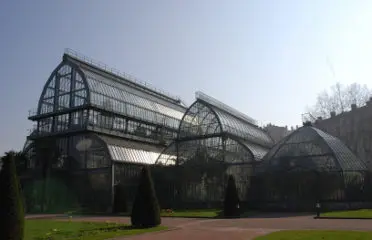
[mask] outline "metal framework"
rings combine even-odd
[[[274,143],[266,132],[254,124],[252,119],[242,114],[236,114],[236,110],[233,110],[225,105],[201,93],[197,93],[197,99],[189,108],[184,115],[180,124],[177,139],[164,150],[157,160],[157,165],[172,165],[179,169],[176,177],[179,181],[178,189],[179,197],[181,202],[219,202],[223,199],[224,185],[229,174],[234,175],[236,180],[241,199],[243,200],[247,199],[247,192],[255,165],[260,162],[262,158]]]
[[[265,200],[302,199],[322,198],[334,200],[359,196],[360,188],[365,186],[367,169],[365,163],[356,157],[340,140],[310,126],[304,126],[283,139],[273,147],[273,140],[262,128],[258,127],[255,120],[203,93],[197,92],[195,102],[188,108],[177,98],[148,86],[129,76],[69,50],[64,55],[62,61],[51,74],[44,87],[36,109],[30,113],[29,119],[35,122],[35,126],[31,131],[23,150],[29,159],[27,167],[43,178],[63,176],[61,183],[72,187],[79,201],[100,211],[111,205],[109,194],[114,195],[114,185],[119,184],[124,185],[128,191],[128,198],[132,199],[141,165],[153,165],[155,180],[163,202],[185,203],[190,202],[221,203],[227,176],[232,174],[235,178],[241,200],[250,200],[254,188],[262,192],[255,195]],[[43,195],[48,188],[44,186],[41,191]]]
[[[126,164],[133,165],[154,164],[161,151],[177,137],[180,122],[187,108],[182,101],[178,98],[157,90],[147,84],[141,82],[127,74],[121,73],[71,50],[67,50],[63,56],[62,62],[52,72],[43,89],[36,109],[30,112],[29,119],[35,122],[34,126],[31,130],[24,147],[24,153],[29,157],[28,168],[43,173],[44,178],[50,170],[65,170],[69,173],[85,172],[89,175],[99,177],[93,173],[98,171],[112,180],[105,180],[105,184],[98,184],[100,180],[89,177],[91,183],[97,191],[98,186],[109,191],[113,194],[113,185],[123,180],[122,171],[117,170]]]
[[[31,131],[29,139],[35,139],[39,137],[53,136],[59,133],[63,134],[81,131],[87,131],[127,138],[132,140],[141,141],[164,146],[176,137],[180,121],[186,109],[180,99],[156,91],[146,85],[141,85],[131,77],[130,79],[122,78],[129,75],[121,74],[114,75],[112,71],[107,71],[108,67],[97,68],[98,64],[93,64],[93,61],[75,54],[69,49],[60,64],[52,73],[44,87],[36,110],[31,112],[29,119],[37,122]]]
[[[298,129],[283,139],[268,152],[263,159],[261,164],[257,169],[258,175],[264,185],[259,187],[263,190],[263,200],[268,201],[274,201],[311,202],[312,205],[316,200],[331,201],[339,201],[355,199],[359,200],[363,199],[363,188],[368,171],[365,163],[354,155],[340,140],[320,130],[311,126],[305,126]]]

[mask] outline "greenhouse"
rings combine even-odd
[[[168,181],[174,182],[177,194],[175,201],[191,206],[203,203],[209,206],[217,205],[222,202],[225,185],[228,175],[233,175],[237,185],[241,200],[246,201],[250,182],[255,167],[272,146],[274,142],[264,130],[257,126],[255,121],[251,118],[200,92],[196,93],[196,100],[188,109],[182,119],[179,129],[177,139],[165,149],[156,162],[158,166],[166,165],[169,170],[169,174],[173,173],[174,177],[167,176]]]
[[[261,204],[272,204],[286,208],[297,208],[312,209],[316,201],[326,202],[359,201],[365,201],[368,190],[369,177],[366,164],[352,153],[340,140],[312,126],[305,126],[298,129],[283,139],[270,150],[263,159],[261,164],[257,170],[257,178],[259,183],[257,195],[258,199]]]
[[[365,163],[360,160],[339,140],[311,126],[305,126],[293,132],[275,145],[269,134],[250,117],[201,92],[197,92],[195,102],[187,107],[181,99],[154,88],[145,83],[71,50],[66,50],[61,61],[47,79],[35,110],[30,111],[29,119],[35,123],[22,150],[27,157],[27,168],[20,176],[26,198],[26,210],[34,212],[59,211],[75,208],[86,209],[90,211],[111,211],[118,196],[125,199],[125,205],[130,209],[136,190],[140,169],[145,165],[150,166],[160,204],[165,208],[190,207],[219,207],[222,203],[228,176],[233,174],[241,201],[255,206],[268,204],[312,206],[315,200],[330,201],[358,201],[371,200],[370,179]]]
[[[22,182],[30,186],[26,187],[29,194],[29,210],[37,207],[39,211],[46,211],[56,204],[62,198],[57,199],[47,192],[57,187],[69,191],[61,197],[73,195],[74,199],[87,208],[106,210],[110,208],[114,192],[114,186],[120,183],[126,184],[130,188],[136,186],[133,180],[139,172],[140,166],[154,164],[162,150],[170,144],[177,136],[179,124],[187,108],[180,98],[167,94],[144,83],[127,74],[118,71],[78,53],[68,49],[63,56],[62,61],[52,72],[43,89],[36,109],[30,112],[29,119],[34,122],[34,126],[31,130],[24,147],[24,152],[29,160],[27,165],[28,171],[22,177]],[[43,182],[42,186],[33,188],[37,181]]]

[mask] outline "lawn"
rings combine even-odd
[[[217,218],[221,217],[222,219],[222,210],[220,209],[199,209],[173,210],[169,210],[163,209],[161,212],[161,216],[164,217],[181,217],[188,218],[186,217],[193,218]],[[250,211],[246,212],[244,212],[239,216],[242,217],[247,217],[251,216],[256,212]]]
[[[193,209],[191,210],[162,210],[161,215],[163,217],[188,217],[193,218],[191,217],[200,218],[215,218],[219,216],[221,211],[222,210],[216,209]]]
[[[359,210],[340,211],[322,213],[320,216],[323,217],[327,217],[346,218],[372,218],[372,209],[361,209]]]
[[[348,231],[323,231],[307,230],[302,231],[281,231],[272,233],[267,235],[256,238],[255,240],[316,240],[320,239],[325,240],[367,240],[372,239],[372,232]]]
[[[222,217],[222,210],[220,209],[167,209],[162,209],[161,212],[161,217],[170,217],[191,218],[217,218]],[[77,211],[75,212],[71,211],[69,212],[65,212],[65,214],[73,216],[92,215],[98,215],[96,216],[105,215],[106,217],[106,213],[101,213],[103,214],[97,213],[90,213],[92,214],[86,213],[82,213]],[[256,212],[252,211],[249,211],[241,213],[240,217],[244,218],[245,217],[249,217],[256,213]],[[126,212],[115,214],[113,215],[125,216],[130,217],[130,213]]]
[[[101,240],[113,238],[115,237],[132,235],[149,232],[164,230],[167,228],[162,226],[146,229],[135,229],[127,225],[118,224],[114,223],[100,223],[78,222],[43,220],[26,220],[25,225],[25,240],[70,240],[72,239],[77,240],[81,239],[88,240]]]

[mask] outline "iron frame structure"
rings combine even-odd
[[[250,179],[254,174],[254,168],[260,161],[273,144],[273,141],[267,133],[262,129],[258,127],[252,119],[242,114],[236,114],[237,111],[203,94],[197,93],[197,100],[188,108],[183,117],[179,129],[177,139],[164,150],[156,162],[156,166],[168,166],[169,170],[178,174],[174,176],[173,181],[177,183],[175,187],[178,196],[172,196],[177,202],[189,207],[198,204],[204,204],[203,206],[219,205],[223,200],[225,184],[229,175],[233,175],[237,184],[240,197],[242,201],[248,200],[248,192],[250,184]]]
[[[298,129],[281,140],[266,154],[257,170],[257,184],[256,189],[260,189],[260,193],[256,193],[256,201],[260,204],[271,204],[276,203],[287,209],[294,208],[312,209],[316,201],[330,202],[355,201],[367,201],[370,187],[369,172],[365,163],[354,155],[340,140],[318,129],[311,126],[305,126]]]
[[[69,49],[63,55],[62,61],[53,71],[44,86],[36,109],[29,111],[29,120],[36,122],[27,139],[23,151],[28,157],[28,170],[26,180],[39,177],[45,179],[57,176],[56,171],[65,173],[64,179],[58,179],[64,184],[68,184],[66,179],[82,176],[86,185],[84,189],[92,189],[90,193],[77,190],[75,194],[88,196],[80,202],[86,202],[93,196],[97,196],[93,192],[104,191],[114,195],[114,185],[124,181],[133,175],[122,176],[123,172],[118,170],[125,166],[153,164],[161,151],[176,138],[180,121],[187,108],[180,99],[158,90],[142,82],[127,74],[118,71]],[[40,194],[45,195],[47,187],[43,186]],[[106,200],[106,205],[100,205],[110,207]]]

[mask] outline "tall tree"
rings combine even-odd
[[[27,167],[27,158],[25,154],[21,151],[17,151],[11,150],[12,151],[5,152],[4,157],[6,158],[12,156],[14,157],[14,161],[17,171],[17,172],[19,176]]]
[[[8,154],[0,160],[0,227],[0,239],[13,240],[22,240],[24,236],[24,209],[23,198],[21,194],[21,190],[19,180],[17,175],[16,170],[14,159],[14,155]]]
[[[144,228],[156,226],[161,223],[160,213],[160,209],[154,187],[150,172],[148,167],[143,167],[141,175],[140,181],[134,203],[132,208],[131,219],[132,225],[136,227],[140,227]]]
[[[233,175],[229,175],[228,182],[225,193],[224,206],[224,216],[227,217],[235,217],[239,215],[239,198],[238,193]]]
[[[329,91],[325,90],[319,93],[317,97],[316,102],[313,106],[307,109],[314,117],[328,118],[333,110],[337,114],[342,112],[351,110],[351,105],[354,104],[358,107],[362,106],[368,101],[372,94],[372,91],[365,85],[361,85],[357,83],[350,84],[345,86],[340,83],[337,83],[331,87]]]

